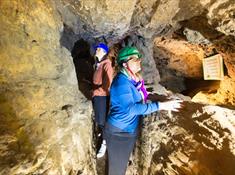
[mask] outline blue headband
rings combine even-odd
[[[105,50],[106,52],[107,54],[109,50],[109,49],[107,45],[103,43],[99,43],[95,48],[96,51],[97,48],[101,48]]]

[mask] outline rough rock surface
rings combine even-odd
[[[202,91],[195,95],[192,99],[195,102],[200,102],[209,104],[220,105],[226,105],[229,107],[235,106],[235,81],[232,79],[228,77],[224,77],[226,78],[220,83],[219,87],[216,92],[213,93]]]
[[[201,78],[203,77],[202,66],[202,60],[204,57],[204,50],[199,47],[195,45],[191,45],[185,41],[169,40],[164,40],[162,41],[156,41],[154,52],[157,54],[159,54],[157,58],[156,59],[156,55],[155,56],[156,60],[158,58],[157,62],[163,62],[168,60],[167,65],[166,65],[168,69],[171,69],[176,71],[179,73],[183,76],[189,78]],[[162,50],[166,51],[163,53],[161,53],[161,49]]]
[[[108,36],[112,40],[117,36],[118,38],[130,30],[136,29],[137,28],[141,35],[143,35],[147,38],[151,38],[153,34],[163,34],[167,33],[168,29],[179,26],[178,22],[190,19],[196,16],[206,17],[208,20],[208,24],[213,25],[215,29],[222,33],[235,36],[234,15],[235,2],[232,0],[225,0],[221,1],[215,0],[211,0],[187,1],[187,3],[183,0],[148,0],[150,1],[142,0],[138,1],[134,0],[125,0],[120,1],[112,0],[99,1],[91,0],[82,0],[78,1],[68,0],[62,0],[57,5],[63,7],[63,11],[68,13],[62,13],[63,19],[69,19],[65,17],[73,17],[68,20],[63,20],[65,24],[69,26],[75,33],[86,33],[91,32],[97,35],[93,37]],[[82,26],[78,25],[79,23],[86,24]]]
[[[199,79],[203,77],[202,66],[202,60],[204,57],[204,50],[200,46],[191,44],[184,40],[168,39],[163,37],[156,37],[154,44],[154,56],[155,62],[157,67],[160,72],[161,78],[161,83],[166,87],[175,92],[181,92],[186,89],[184,82],[184,78],[192,78]]]
[[[91,106],[78,90],[77,81],[75,71],[70,53],[65,49],[60,46],[60,31],[62,27],[62,23],[59,16],[52,8],[51,4],[40,1],[12,1],[4,0],[0,2],[0,21],[1,25],[0,36],[0,110],[0,174],[8,175],[21,174],[49,174],[53,175],[66,174],[94,174],[94,168],[92,144],[92,135]]]
[[[133,13],[137,0],[123,0],[119,1],[113,0],[107,0],[109,1],[103,0],[99,1],[93,0],[83,0],[79,1],[67,0],[60,0],[60,2],[57,2],[58,8],[60,12],[64,22],[75,34],[83,35],[83,37],[87,37],[89,40],[89,36],[95,38],[106,36],[112,36],[112,39],[117,39],[121,36],[125,35],[125,34],[129,29]]]
[[[144,119],[142,132],[128,169],[128,175],[137,174],[148,175],[146,174],[167,175],[174,175],[183,174],[187,175],[198,174],[213,175],[217,174],[230,175],[234,173],[235,151],[235,118],[234,120],[235,111],[215,106],[208,106],[197,103],[184,102],[185,108],[178,114],[173,114],[166,112],[162,112],[148,117]]]

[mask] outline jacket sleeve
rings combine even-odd
[[[117,94],[115,95],[118,99],[120,107],[120,108],[124,109],[121,111],[124,111],[130,115],[144,115],[149,114],[158,110],[158,103],[155,102],[151,103],[146,103],[144,104],[140,102],[136,103],[134,101],[132,92],[131,88],[125,85],[120,85],[117,89]]]
[[[111,63],[108,63],[104,65],[104,69],[106,78],[105,79],[106,81],[104,86],[105,90],[109,91],[110,89],[111,84],[113,79],[113,69]]]

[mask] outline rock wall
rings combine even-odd
[[[156,66],[160,72],[160,83],[170,90],[174,92],[181,92],[187,89],[185,82],[185,78],[189,78],[200,79],[203,77],[202,66],[202,59],[204,58],[205,52],[202,48],[198,45],[191,44],[185,40],[175,39],[174,38],[156,37],[154,44],[154,58]]]
[[[219,87],[216,91],[212,93],[209,91],[202,91],[196,94],[192,99],[195,102],[200,102],[207,103],[211,104],[218,105],[226,106],[230,108],[234,108],[235,102],[235,96],[234,98],[235,92],[234,88],[235,86],[235,81],[227,76],[226,76],[222,82],[221,80]]]
[[[0,148],[1,152],[0,157],[0,174],[10,175],[17,174],[49,174],[53,175],[66,174],[95,174],[92,144],[92,135],[91,106],[78,90],[76,75],[71,56],[67,49],[60,46],[60,33],[63,27],[60,17],[53,8],[53,4],[46,1],[12,1],[4,0],[0,2],[0,21],[1,25],[0,36],[0,126]]]
[[[137,174],[175,175],[182,174],[187,175],[198,174],[213,175],[217,174],[230,175],[234,173],[235,151],[235,128],[234,111],[216,106],[208,106],[196,103],[186,102],[184,104],[184,108],[179,114],[173,113],[163,112],[149,116],[143,121],[141,136],[138,142],[131,161],[129,162],[128,175]]]

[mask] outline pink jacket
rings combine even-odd
[[[113,70],[111,61],[108,59],[104,59],[106,60],[101,61],[95,71],[93,75],[93,90],[92,97],[97,96],[109,96],[109,90],[112,82],[113,76]]]

